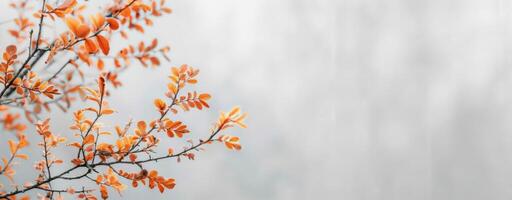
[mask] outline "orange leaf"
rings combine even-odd
[[[15,55],[17,51],[17,47],[14,45],[10,45],[6,47],[6,51],[10,56]]]
[[[86,144],[93,143],[94,141],[94,135],[90,134],[88,135],[84,138],[83,143]]]
[[[104,68],[104,61],[102,59],[98,59],[97,63],[97,67],[99,70],[103,70]]]
[[[109,195],[108,197],[108,192],[106,187],[105,185],[101,185],[100,188],[101,197],[104,199],[108,199]]]
[[[175,180],[171,178],[167,179],[164,183],[165,187],[168,189],[173,189],[175,185]]]
[[[165,188],[164,187],[163,185],[159,184],[158,183],[158,188],[161,193],[163,193]]]
[[[78,165],[82,164],[83,161],[81,159],[75,158],[76,159],[72,159],[71,162],[76,165]]]
[[[165,102],[161,99],[155,99],[154,101],[154,105],[156,106],[159,111],[161,111],[165,110],[165,109],[167,106]]]
[[[98,48],[96,44],[93,40],[89,39],[85,39],[85,46],[88,52],[90,53],[94,53],[98,51]]]
[[[80,24],[80,22],[74,18],[72,17],[67,17],[65,20],[65,22],[69,29],[76,35],[76,34],[78,31],[78,27]]]
[[[131,162],[135,162],[137,157],[135,154],[131,154],[130,153],[129,158]]]
[[[29,156],[25,154],[17,154],[16,157],[26,160],[28,160]]]
[[[208,100],[212,97],[208,94],[206,93],[201,94],[199,95],[199,99],[203,100],[204,101]]]
[[[128,8],[121,11],[120,15],[127,18],[130,18],[131,14],[131,9],[129,6]]]
[[[152,170],[150,171],[148,176],[152,178],[156,178],[158,175],[158,171],[154,170]]]
[[[94,15],[92,15],[90,16],[91,20],[92,21],[94,26],[95,26],[95,30],[97,30],[103,26],[105,22],[105,17],[99,13],[98,13]]]
[[[109,115],[110,114],[114,113],[114,110],[112,109],[103,109],[101,112],[101,114]]]
[[[142,121],[139,121],[137,124],[138,129],[142,131],[145,131],[146,129],[146,122]]]
[[[74,142],[67,145],[69,146],[73,146],[79,148],[81,148],[81,146],[78,142]]]
[[[162,10],[162,11],[169,14],[170,13],[172,13],[172,9],[170,8],[165,7],[160,9]]]
[[[113,30],[117,30],[119,27],[119,21],[117,19],[113,18],[107,18],[106,20],[109,24],[110,28]]]
[[[82,24],[78,26],[76,30],[75,35],[79,38],[83,38],[87,37],[87,36],[90,32],[90,27],[84,24]]]
[[[160,65],[160,62],[158,58],[156,57],[150,57],[150,60],[153,65],[156,66]]]
[[[110,48],[109,43],[109,42],[105,37],[101,35],[97,35],[96,38],[100,48],[104,55],[108,55],[109,53]]]
[[[87,161],[93,160],[92,159],[94,156],[94,154],[95,153],[91,152],[87,154],[85,158]],[[91,146],[92,148],[92,145]]]
[[[77,3],[76,0],[66,0],[66,1],[61,4],[61,5],[56,8],[58,10],[64,10],[74,6]]]
[[[102,77],[100,76],[98,80],[98,84],[100,95],[101,96],[103,96],[105,93],[105,81],[104,77]]]
[[[209,105],[203,100],[199,100],[201,104],[205,107],[209,108]]]
[[[9,148],[11,153],[14,154],[15,151],[16,153],[17,147],[16,143],[12,140],[8,140]]]

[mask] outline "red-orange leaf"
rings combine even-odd
[[[90,32],[90,27],[88,25],[82,24],[78,26],[76,31],[75,33],[78,38],[85,38]]]
[[[76,165],[79,165],[83,163],[83,161],[81,159],[75,158],[76,159],[72,159],[71,162]]]
[[[132,154],[129,155],[130,160],[131,162],[135,162],[137,158],[137,155],[132,153]]]
[[[85,39],[85,44],[86,50],[90,53],[96,53],[98,51],[98,47],[96,43],[95,44],[94,40],[89,39]]]
[[[104,199],[108,199],[109,195],[108,197],[108,192],[106,187],[105,185],[101,185],[100,188],[101,197]]]
[[[206,93],[201,94],[199,95],[199,99],[203,100],[204,101],[208,100],[212,97],[208,94]]]
[[[101,35],[97,35],[96,38],[98,43],[101,50],[104,55],[108,55],[109,53],[110,47],[109,42],[105,37]]]
[[[110,28],[113,30],[117,30],[119,27],[119,21],[117,19],[113,18],[107,18],[106,20],[109,24]]]
[[[15,55],[17,51],[17,47],[14,45],[10,45],[6,47],[6,52],[11,56]]]

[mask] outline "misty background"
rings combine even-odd
[[[294,199],[421,200],[437,199],[458,200],[497,199],[512,199],[512,2],[503,0],[387,0],[315,0],[257,0],[173,0],[168,2],[174,13],[155,20],[156,27],[147,30],[147,35],[159,38],[160,42],[170,44],[172,62],[157,69],[150,69],[134,66],[120,77],[125,87],[113,90],[109,100],[119,113],[103,121],[109,128],[115,123],[123,124],[131,118],[135,120],[150,119],[158,116],[152,105],[153,98],[163,97],[170,67],[186,63],[200,69],[198,90],[211,93],[213,97],[210,111],[191,112],[179,117],[192,128],[191,138],[204,137],[220,111],[227,111],[237,104],[248,114],[248,129],[232,129],[230,133],[241,137],[242,152],[230,152],[221,145],[210,145],[205,152],[197,153],[195,161],[184,161],[178,164],[173,160],[159,162],[157,168],[168,177],[175,177],[177,184],[176,189],[163,193],[145,188],[125,190],[122,197],[112,193],[113,199],[255,199],[290,200]],[[53,118],[53,131],[64,132],[71,123],[71,113],[62,113]]]

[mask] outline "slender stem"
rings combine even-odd
[[[182,156],[183,155],[193,150],[197,149],[205,144],[215,141],[214,137],[220,132],[221,128],[220,126],[217,130],[212,133],[208,139],[190,147],[184,150],[179,153],[175,154],[151,158],[134,162],[128,161],[115,161],[107,163],[100,163],[91,165],[91,167],[93,167],[101,165],[105,165],[124,164],[140,164],[148,162],[156,161],[160,160],[165,159]]]
[[[29,70],[28,68],[22,76],[20,76],[20,75],[23,70],[25,65],[27,65],[30,60],[34,57],[37,52],[40,52],[33,63],[29,67],[33,67],[46,52],[50,50],[49,48],[41,49],[39,49],[39,43],[41,34],[42,26],[44,15],[42,15],[39,25],[39,30],[38,37],[36,41],[36,47],[33,53],[29,55],[27,59],[16,73],[12,80],[4,87],[0,93],[0,99],[2,98],[8,89],[9,88],[10,88],[17,77],[24,77],[27,73]],[[116,17],[123,11],[129,7],[133,4],[139,0],[132,0],[131,2],[126,5],[121,9],[115,13],[111,13],[106,16],[108,17]],[[108,25],[108,23],[106,23],[103,28],[99,29],[99,30],[89,37],[90,38],[94,37],[100,34]],[[79,39],[74,42],[70,45],[62,49],[67,49],[82,41],[86,40],[84,39]],[[43,4],[42,13],[44,13],[44,7],[46,0],[43,0]],[[14,90],[10,90],[7,96],[11,95],[12,94]]]
[[[47,82],[49,82],[56,78],[62,71],[67,66],[72,62],[77,59],[79,58],[77,57],[74,58],[69,60],[64,64],[64,65],[60,67],[58,71],[53,74],[50,78],[48,78]]]
[[[36,45],[35,49],[31,55],[29,51],[29,55],[28,57],[25,61],[20,67],[13,78],[10,80],[8,84],[4,87],[0,93],[0,99],[2,98],[5,93],[10,87],[18,77],[21,73],[25,67],[32,58],[39,50],[39,45],[42,33],[42,29],[43,25],[44,17],[43,13],[45,8],[46,0],[43,0],[42,6],[41,9],[41,15],[42,13],[39,23],[39,29],[36,41]],[[31,45],[33,44],[28,44]]]
[[[77,169],[86,166],[84,165],[77,165],[79,166],[75,166],[63,172],[62,173],[47,179],[43,181],[37,183],[33,185],[20,190],[18,189],[12,192],[2,195],[0,195],[0,199],[5,199],[12,196],[17,194],[24,193],[33,189],[37,189],[38,188],[42,185],[49,183],[54,180],[58,179],[67,174]]]
[[[52,177],[49,163],[48,156],[49,154],[46,140],[46,136],[43,135],[44,154],[45,164],[47,170],[48,178],[50,178]],[[53,192],[50,192],[50,199],[53,199]],[[50,189],[52,189],[52,187],[51,183],[49,183]]]
[[[4,173],[5,173],[5,172],[8,168],[10,164],[11,164],[14,159],[17,152],[19,148],[16,148],[16,149],[11,156],[7,163],[1,171],[0,170],[0,175]]]

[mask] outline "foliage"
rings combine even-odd
[[[83,199],[107,199],[112,191],[121,192],[126,189],[142,186],[162,192],[175,188],[175,179],[161,176],[157,170],[150,169],[144,164],[174,158],[179,162],[182,158],[194,160],[196,151],[202,150],[205,145],[222,142],[228,149],[241,150],[238,137],[218,133],[234,126],[245,128],[244,120],[246,116],[237,106],[227,113],[222,113],[211,129],[207,138],[187,141],[188,145],[179,150],[168,147],[166,153],[157,148],[163,140],[182,139],[191,132],[184,122],[176,120],[174,116],[182,112],[209,108],[210,94],[189,90],[186,86],[197,84],[199,70],[185,64],[170,68],[168,82],[164,97],[153,99],[156,118],[118,125],[112,130],[105,129],[100,122],[103,117],[116,114],[115,104],[108,104],[109,89],[122,86],[119,76],[135,61],[145,67],[157,67],[168,61],[169,46],[160,46],[157,39],[123,47],[116,52],[111,45],[118,36],[125,39],[137,32],[146,36],[144,27],[153,26],[153,19],[172,12],[163,0],[112,0],[98,8],[87,1],[67,0],[39,0],[35,1],[17,0],[8,5],[19,13],[14,19],[1,23],[16,42],[6,45],[0,65],[0,82],[3,86],[0,92],[0,121],[5,132],[12,133],[12,137],[6,134],[2,137],[9,151],[3,153],[0,168],[0,178],[6,178],[10,184],[0,185],[0,199],[29,199],[32,194],[40,199],[61,199],[67,196]],[[55,134],[51,128],[51,117],[56,107],[65,112],[75,104],[80,104],[82,108],[72,113],[73,123],[65,133]],[[38,175],[22,185],[15,182],[16,166],[19,162],[32,163]],[[94,187],[89,188],[78,185],[62,188],[55,181],[89,180]],[[73,153],[70,159],[59,158],[55,153],[57,148],[65,148]],[[41,149],[42,157],[29,158],[27,152],[29,148]],[[50,27],[56,27],[60,25],[66,27],[65,31],[52,34]],[[99,75],[91,79],[85,72],[91,71]],[[35,146],[28,141],[39,141]],[[28,131],[33,125],[35,132]],[[86,12],[95,14],[85,16]]]

